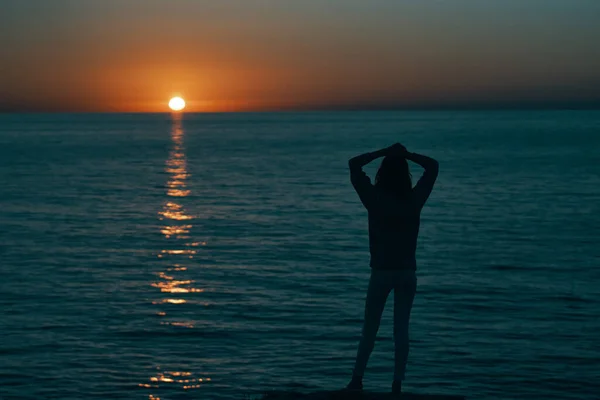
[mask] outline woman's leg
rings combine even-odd
[[[411,271],[397,271],[401,274],[394,288],[394,328],[395,350],[395,361],[394,380],[404,380],[409,350],[409,323],[410,315],[416,290],[417,277],[415,273]]]
[[[378,331],[383,310],[388,296],[392,288],[390,281],[381,271],[372,270],[367,292],[365,307],[364,322],[362,333],[358,348],[355,366],[353,372],[354,377],[362,377],[364,373],[368,360],[373,349],[376,336]]]

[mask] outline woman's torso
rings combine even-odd
[[[371,257],[370,266],[374,269],[389,270],[416,269],[416,251],[420,222],[420,211],[414,204],[410,195],[402,199],[381,193],[379,206],[369,210],[368,218],[369,222],[369,244]]]

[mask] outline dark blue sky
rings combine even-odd
[[[115,111],[162,111],[169,97],[179,94],[188,100],[190,110],[201,111],[290,108],[482,106],[581,105],[600,104],[600,0],[437,0],[300,0],[296,1],[276,0],[0,0],[0,110]]]

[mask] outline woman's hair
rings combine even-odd
[[[411,193],[412,187],[412,178],[407,160],[404,157],[392,155],[388,155],[383,159],[375,178],[375,186],[403,197]]]

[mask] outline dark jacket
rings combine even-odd
[[[370,179],[361,168],[351,168],[351,181],[363,204],[368,212],[370,259],[370,268],[377,269],[393,270],[398,269],[416,270],[416,254],[417,240],[420,224],[420,215],[422,208],[430,194],[437,177],[437,170],[426,170],[408,196],[400,198],[373,185]]]

